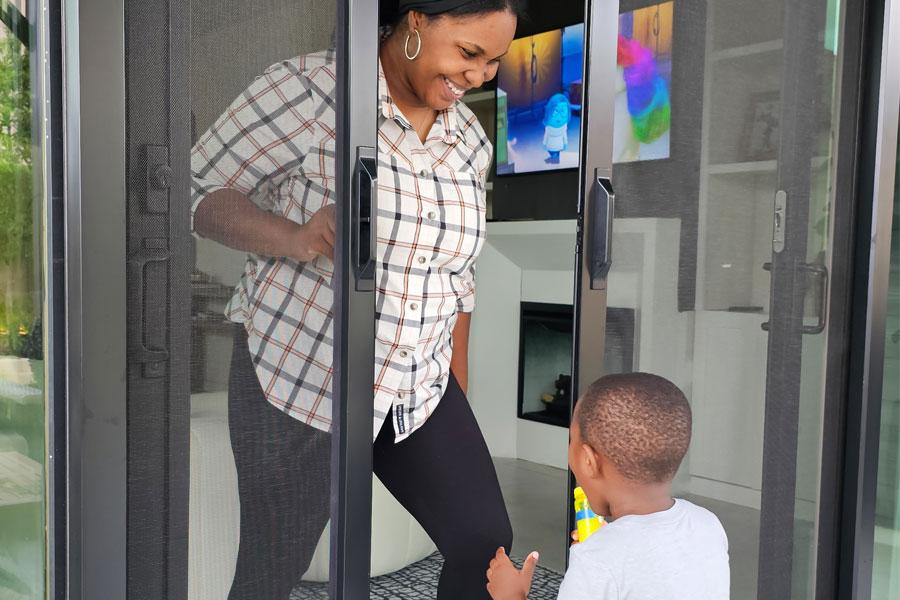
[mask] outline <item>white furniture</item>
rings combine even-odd
[[[573,304],[574,260],[576,224],[574,220],[488,223],[486,242],[477,266],[477,307],[473,314],[469,348],[469,399],[493,456],[515,458],[565,469],[569,431],[565,428],[516,418],[518,373],[520,304],[524,301],[563,304]],[[615,219],[613,235],[613,264],[609,278],[608,306],[635,309],[634,368],[666,376],[682,387],[689,387],[690,365],[689,331],[692,315],[677,311],[677,287],[680,223],[677,219]]]
[[[191,403],[190,453],[191,460],[189,526],[189,600],[221,600],[227,597],[234,574],[239,537],[239,503],[236,472],[229,437],[226,392],[192,394]],[[373,513],[371,574],[375,576],[396,571],[433,553],[436,547],[421,527],[393,497],[377,479],[373,477]],[[311,564],[303,579],[309,581],[327,581],[329,554],[327,546],[329,532],[327,527],[320,540]]]

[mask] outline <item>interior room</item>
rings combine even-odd
[[[650,371],[673,380],[689,398],[694,414],[693,442],[676,480],[676,494],[714,511],[729,533],[733,599],[755,599],[759,542],[769,280],[776,177],[777,109],[782,80],[782,3],[776,0],[747,3],[736,0],[622,0],[619,27],[619,78],[617,85],[613,180],[617,199],[612,241],[614,259],[608,284],[604,372]],[[477,295],[469,348],[470,377],[468,398],[492,454],[514,530],[513,556],[519,558],[536,549],[542,558],[533,596],[552,598],[565,569],[571,501],[566,461],[571,393],[573,316],[584,27],[582,2],[535,4],[494,81],[464,97],[495,145],[495,160],[487,180],[487,237],[477,265]],[[237,490],[227,428],[227,388],[232,329],[221,314],[243,269],[243,254],[197,238],[193,273],[190,580],[192,598],[223,598],[231,582],[238,538]],[[191,100],[195,135],[202,134],[250,80],[275,61],[329,46],[331,14],[309,17],[314,8],[280,0],[252,6],[223,0],[193,1]],[[375,479],[373,483],[372,597],[432,598],[440,560],[425,532]],[[815,443],[799,446],[798,530],[812,521],[817,481]],[[295,598],[323,598],[328,567],[327,532]],[[800,440],[819,435],[816,403],[821,378],[804,371]],[[813,166],[816,209],[827,224],[828,139],[822,139],[822,158]],[[821,223],[810,230],[812,261],[825,249]],[[658,91],[647,106],[631,105],[641,85]],[[821,66],[829,77],[835,55],[824,43]],[[647,79],[628,76],[639,62]],[[809,557],[813,542],[810,535],[799,555]],[[565,132],[548,145],[548,130]],[[252,51],[232,41],[253,39]],[[799,575],[807,567],[802,558],[794,563]]]

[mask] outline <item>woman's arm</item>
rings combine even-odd
[[[457,312],[457,320],[452,333],[453,345],[453,349],[450,368],[452,372],[464,393],[467,393],[468,373],[468,343],[471,317],[471,313],[465,312]]]
[[[322,201],[315,197],[315,204],[302,206],[305,224],[301,225],[281,216],[277,200],[270,194],[300,168],[305,157],[321,135],[325,135],[314,115],[318,115],[323,104],[332,100],[316,92],[305,76],[298,76],[288,62],[272,66],[248,86],[200,139],[192,150],[192,225],[195,232],[232,248],[265,256],[291,258],[306,263],[318,255],[331,256],[334,240],[334,208],[321,207]],[[286,98],[296,98],[289,111],[278,110]],[[261,196],[251,198],[254,191]]]
[[[260,208],[254,204],[242,192],[232,189],[218,189],[201,200],[194,214],[194,229],[200,236],[208,238],[235,249],[265,256],[292,258],[301,262],[308,262],[320,254],[332,259],[335,235],[334,205],[324,207],[314,214],[307,223],[302,225]]]

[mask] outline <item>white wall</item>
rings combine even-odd
[[[486,244],[478,263],[477,288],[478,301],[473,318],[469,349],[470,369],[470,400],[491,451],[495,456],[514,457],[561,468],[566,466],[567,429],[516,418],[518,387],[519,315],[521,301],[573,304],[575,232],[575,221],[489,223]],[[615,261],[610,277],[608,302],[610,306],[635,309],[636,369],[650,371],[670,378],[678,385],[689,388],[693,347],[688,332],[692,316],[677,312],[677,290],[679,222],[673,219],[620,219],[615,222],[613,240]]]
[[[476,307],[472,319],[469,346],[469,400],[493,456],[515,458],[517,454],[516,404],[517,400],[518,357],[521,272],[514,263],[486,242],[478,261]]]

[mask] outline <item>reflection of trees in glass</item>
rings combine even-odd
[[[0,31],[0,354],[31,355],[29,337],[35,320],[34,257],[33,189],[31,159],[31,103],[28,50],[18,39],[2,27]]]

